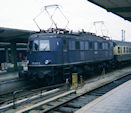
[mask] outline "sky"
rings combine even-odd
[[[127,41],[131,41],[131,22],[128,21],[112,13],[108,12],[104,9],[91,3],[86,0],[0,0],[0,27],[14,28],[19,29],[31,30],[35,31],[39,30],[33,20],[40,12],[44,10],[44,6],[48,5],[57,4],[59,5],[61,10],[69,21],[69,23],[67,27],[67,29],[75,31],[78,31],[83,29],[88,32],[93,32],[97,34],[98,35],[106,35],[110,37],[114,40],[121,40],[121,29],[125,30],[125,40]],[[51,22],[50,21],[48,17],[46,12],[44,11],[36,20],[39,26],[43,29],[50,27]],[[60,27],[64,28],[67,22],[67,21],[61,14],[59,10],[56,10],[55,15],[53,17],[58,27]],[[48,10],[52,15],[53,8]],[[102,23],[98,23],[98,21],[102,21]],[[92,24],[97,21],[97,24]]]

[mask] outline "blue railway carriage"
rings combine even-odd
[[[28,70],[27,75],[29,78],[42,79],[46,81],[46,78],[48,81],[50,77],[52,80],[63,79],[65,79],[64,80],[70,76],[65,74],[60,74],[60,72],[64,72],[65,69],[67,74],[68,73],[69,73],[75,70],[75,71],[79,70],[84,71],[84,69],[89,70],[92,68],[90,66],[94,65],[94,64],[100,67],[106,64],[112,60],[113,58],[113,42],[110,40],[106,40],[106,38],[97,36],[91,33],[65,33],[61,34],[53,33],[37,33],[33,35],[32,34],[29,38],[28,49],[28,61],[29,59]]]
[[[114,47],[114,55],[115,61],[120,62],[126,62],[131,60],[131,42],[118,41],[114,40],[113,39]]]

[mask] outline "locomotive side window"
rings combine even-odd
[[[75,50],[75,41],[69,41],[69,49],[71,50]]]
[[[49,40],[40,40],[40,51],[49,51],[50,49],[50,47]]]
[[[84,42],[80,42],[80,50],[84,50]]]
[[[63,51],[67,51],[67,44],[66,40],[63,40]]]
[[[77,40],[75,46],[76,50],[80,50],[80,42],[78,41]]]
[[[113,43],[112,43],[109,44],[111,49],[113,47]]]
[[[108,43],[103,43],[102,45],[104,50],[107,50],[109,46]]]
[[[94,44],[94,49],[97,50],[98,48],[98,43],[96,41]]]
[[[105,49],[107,50],[109,46],[108,43],[105,43]]]
[[[109,49],[109,45],[110,44],[106,43],[105,44],[106,49]]]
[[[89,42],[89,49],[93,49],[93,42]]]
[[[85,42],[85,50],[88,50],[89,49],[89,45],[88,42]]]
[[[102,43],[102,49],[105,49],[104,43]]]
[[[100,41],[99,45],[99,49],[102,49],[102,43]]]
[[[108,45],[108,49],[111,47],[109,42]]]

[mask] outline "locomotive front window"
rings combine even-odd
[[[50,45],[49,40],[40,40],[40,51],[50,51]]]

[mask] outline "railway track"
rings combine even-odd
[[[106,84],[91,91],[81,94],[76,93],[74,90],[69,91],[65,93],[61,94],[47,100],[43,101],[28,108],[18,111],[17,113],[38,113],[36,112],[41,113],[72,113],[76,111],[85,105],[97,98],[103,95],[116,87],[129,80],[131,80],[131,75],[126,75],[128,76],[125,76],[117,80],[113,81],[110,83]]]
[[[20,105],[34,101],[37,99],[39,100],[40,99],[44,96],[49,96],[50,97],[49,95],[53,93],[55,93],[55,95],[61,93],[59,92],[64,92],[64,90],[60,88],[62,87],[66,84],[60,84],[58,85],[54,85],[46,87],[44,87],[37,89],[22,91],[24,90],[18,90],[14,92],[14,94],[8,98],[7,95],[5,96],[7,99],[0,98],[1,99],[3,99],[3,101],[1,101],[0,108],[0,112],[7,110],[11,108],[15,108],[19,106]],[[49,97],[45,97],[47,98]]]
[[[20,79],[16,78],[18,79],[14,79],[6,81],[0,82],[0,96],[8,94],[13,92],[17,90],[24,89],[26,89],[24,88],[28,86],[29,88],[30,81],[24,80],[25,79]]]
[[[45,102],[41,104],[43,105],[43,106],[41,110],[38,109],[37,110],[33,108],[34,109],[30,109],[30,111],[37,111],[43,112],[42,110],[45,110],[44,112],[55,112],[52,110],[57,110],[60,105],[61,108],[59,109],[63,109],[63,106],[64,105],[69,101],[74,100],[78,97],[85,94],[85,96],[87,92],[89,92],[94,89],[98,88],[98,86],[101,87],[106,84],[110,83],[111,81],[115,81],[117,77],[117,79],[129,74],[131,71],[130,67],[129,67],[124,70],[121,69],[116,72],[116,78],[112,72],[111,73],[106,75],[106,77],[111,77],[112,75],[112,78],[105,82],[104,80],[100,82],[102,83],[96,84],[97,81],[104,77],[104,76],[99,77],[97,78],[95,77],[94,79],[88,80],[88,84],[92,84],[93,85],[89,85],[85,92],[81,90],[80,92],[78,89],[76,94],[76,90],[74,90],[68,91],[63,88],[60,88],[62,89],[53,93],[55,94],[49,93],[50,91],[48,90],[55,90],[52,88],[58,88],[58,86],[56,87],[50,86],[50,88],[48,87],[41,88],[34,90],[30,90],[28,89],[24,91],[25,90],[21,90],[21,88],[13,93],[16,95],[12,95],[11,98],[8,98],[8,95],[5,96],[6,99],[7,97],[7,101],[0,97],[0,101],[3,102],[0,106],[0,112],[16,112],[20,110],[25,108],[28,106],[28,108],[33,107],[33,106],[42,102]],[[54,107],[52,104],[52,103],[56,104],[55,105]],[[56,100],[60,98],[62,99],[60,100]],[[74,105],[75,106],[77,106],[75,102]],[[67,108],[68,110],[67,105],[64,109]],[[96,86],[94,87],[89,87],[91,86]],[[62,94],[65,92],[66,92],[66,94]],[[60,103],[58,103],[58,101],[62,102]],[[89,98],[93,98],[92,96]],[[76,110],[79,108],[75,108]],[[58,96],[61,95],[61,97]],[[51,104],[49,103],[51,102],[52,102]],[[71,102],[70,106],[72,104]],[[14,108],[16,109],[11,109]],[[64,98],[65,96],[65,100]],[[48,101],[50,100],[50,102]],[[52,101],[56,101],[54,102]],[[46,108],[46,110],[44,109]],[[124,74],[126,75],[123,75]],[[68,96],[70,97],[67,97]],[[96,97],[97,99],[97,96]],[[55,99],[52,99],[53,98]],[[66,101],[63,101],[64,100]],[[52,109],[49,109],[50,108]],[[27,111],[28,113],[28,110]]]

